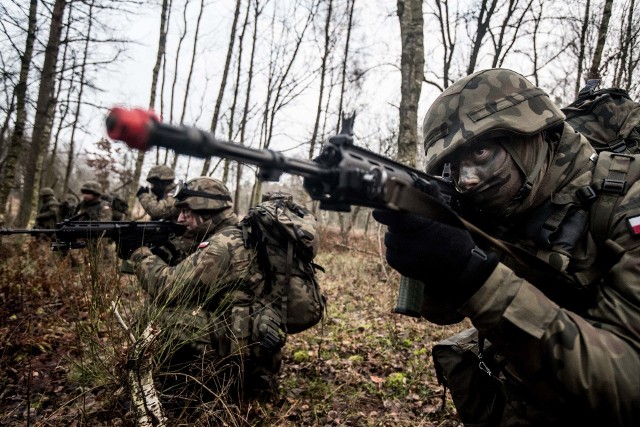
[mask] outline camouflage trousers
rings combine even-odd
[[[162,314],[163,336],[163,347],[160,352],[159,356],[162,375],[174,382],[181,376],[204,387],[215,393],[224,392],[241,398],[269,392],[275,389],[277,375],[280,369],[282,357],[282,345],[267,349],[254,339],[256,326],[254,326],[255,317],[251,315],[250,307],[234,307],[223,315],[215,316],[203,309],[186,310],[164,309]]]

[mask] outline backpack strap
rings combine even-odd
[[[591,231],[595,241],[600,244],[605,242],[608,235],[611,219],[615,209],[618,205],[621,197],[628,191],[629,185],[640,178],[640,157],[626,154],[610,152],[601,152],[599,156],[593,174],[592,183],[589,189],[581,188],[579,192],[592,195],[582,199],[592,199],[590,220]]]

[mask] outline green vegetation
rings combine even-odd
[[[376,242],[353,237],[351,249],[333,244],[339,237],[325,231],[323,245],[317,261],[327,272],[319,273],[323,292],[328,298],[327,315],[323,322],[310,330],[288,337],[278,389],[273,397],[236,406],[216,400],[189,414],[190,425],[275,426],[314,426],[337,425],[380,426],[459,426],[450,398],[442,403],[442,387],[438,384],[432,367],[430,349],[433,343],[464,328],[468,323],[446,328],[393,313],[399,277],[381,263]],[[125,371],[130,342],[123,326],[133,323],[133,314],[145,299],[130,276],[117,274],[117,266],[103,262],[103,268],[96,268],[97,261],[84,258],[84,251],[76,251],[67,258],[51,253],[46,244],[38,245],[24,239],[6,239],[2,242],[5,255],[0,262],[0,296],[4,299],[0,311],[0,335],[4,349],[0,354],[2,373],[0,383],[1,394],[0,425],[22,425],[63,426],[74,424],[97,426],[135,426],[135,416],[130,407]],[[112,302],[117,302],[119,321],[114,311]],[[175,421],[185,420],[179,413]]]

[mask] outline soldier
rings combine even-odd
[[[447,165],[466,207],[463,216],[492,235],[529,251],[551,267],[540,270],[516,264],[511,256],[498,256],[489,248],[478,246],[468,231],[413,214],[376,211],[374,217],[389,228],[385,238],[387,262],[405,276],[424,282],[423,316],[439,324],[454,323],[468,317],[480,334],[478,350],[481,354],[490,344],[497,355],[490,377],[478,370],[478,358],[468,371],[487,386],[476,390],[469,376],[450,375],[449,388],[463,423],[489,425],[640,425],[640,227],[632,225],[640,223],[640,182],[630,183],[615,210],[609,209],[610,227],[603,242],[595,238],[590,221],[594,217],[588,196],[597,156],[587,140],[568,125],[562,112],[551,102],[547,94],[519,74],[506,69],[490,69],[463,78],[439,95],[427,113],[423,125],[427,172],[440,176]],[[486,398],[493,387],[492,406],[481,404],[473,414],[469,397]]]
[[[70,219],[74,214],[77,208],[78,203],[78,199],[75,195],[71,193],[67,193],[64,198],[60,206],[60,220]]]
[[[270,391],[280,366],[281,348],[284,343],[284,331],[277,329],[272,336],[279,336],[281,341],[267,348],[255,343],[252,336],[258,334],[258,325],[253,325],[252,306],[264,287],[264,278],[256,262],[254,249],[245,247],[237,216],[233,212],[231,195],[224,184],[213,178],[201,177],[189,181],[178,189],[175,206],[180,210],[178,222],[186,225],[189,235],[200,244],[194,252],[176,266],[171,267],[145,247],[138,248],[139,242],[120,241],[117,248],[118,256],[133,263],[136,274],[155,306],[162,310],[163,324],[168,338],[164,341],[172,347],[162,357],[167,370],[187,369],[191,371],[206,366],[212,367],[211,372],[200,372],[199,375],[209,376],[210,384],[219,383],[222,375],[234,377],[233,385],[246,396],[257,392]],[[273,326],[264,317],[261,331]],[[233,372],[233,366],[242,366],[243,372]]]
[[[39,195],[40,199],[39,204],[39,210],[36,217],[35,228],[46,228],[48,229],[55,228],[56,224],[60,221],[60,204],[55,195],[54,190],[48,187],[43,187],[40,191]]]
[[[102,199],[102,189],[99,183],[95,181],[87,181],[81,188],[82,200],[78,205],[74,214],[74,219],[80,221],[112,221],[112,211],[109,203]]]
[[[147,177],[147,181],[151,184],[151,188],[143,186],[140,187],[136,195],[140,203],[143,207],[145,211],[151,218],[154,221],[165,219],[165,220],[176,221],[179,214],[179,209],[174,206],[175,200],[171,193],[172,193],[176,186],[174,183],[175,175],[174,171],[169,167],[165,165],[157,165],[151,168]]]

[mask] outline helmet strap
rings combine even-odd
[[[518,193],[514,196],[513,201],[519,201],[527,197],[532,190],[534,181],[540,172],[544,164],[545,158],[544,152],[539,153],[534,167],[529,175],[527,175],[522,160],[519,155],[513,147],[513,137],[511,137],[508,144],[502,143],[503,148],[509,153],[514,162],[523,174],[524,178],[523,183]],[[542,151],[544,151],[544,147],[543,145]]]

